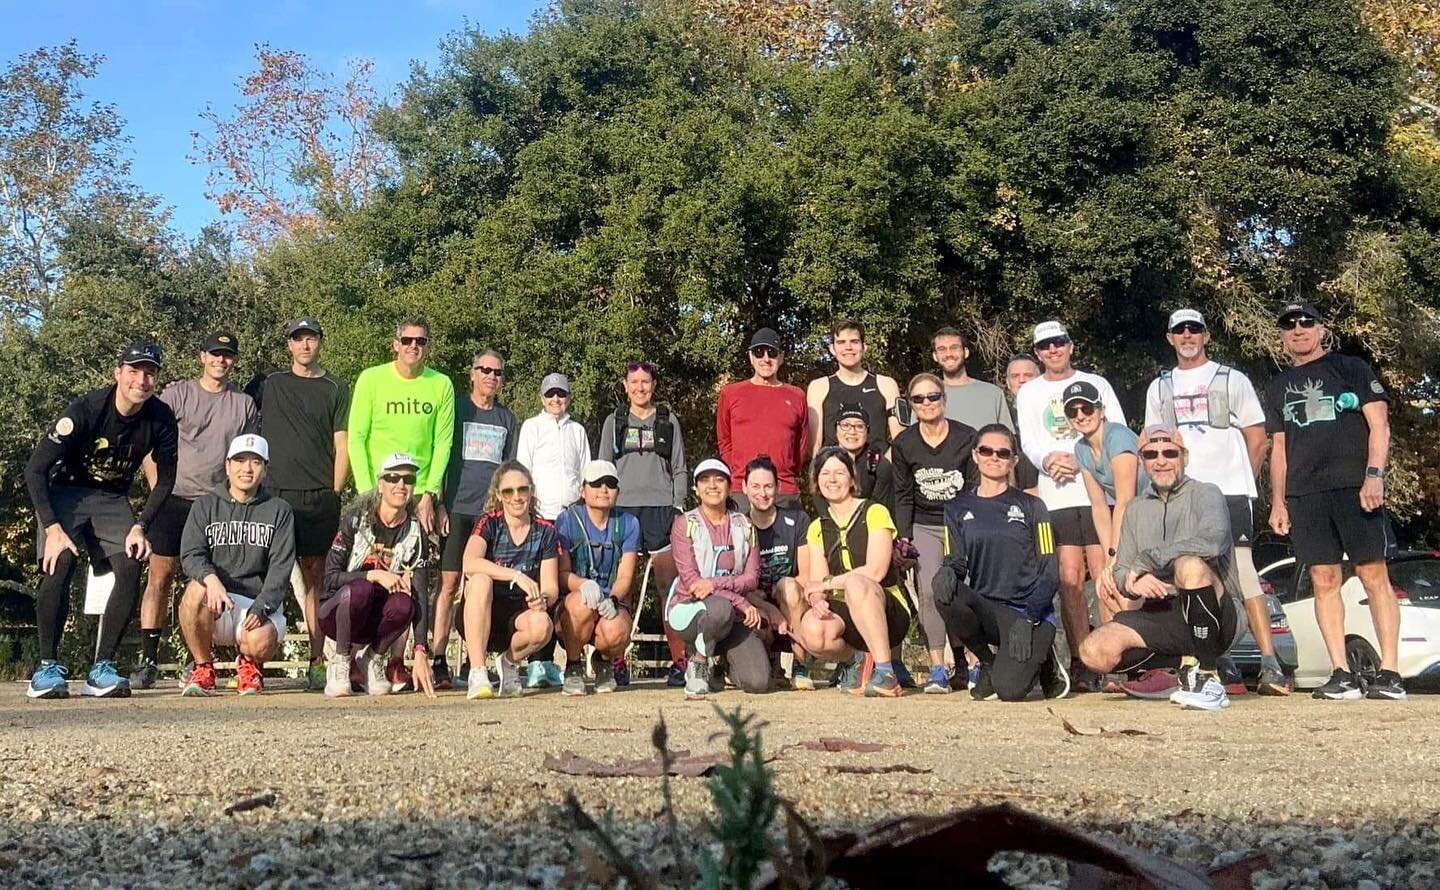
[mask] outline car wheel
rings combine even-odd
[[[1355,675],[1365,677],[1373,677],[1380,670],[1380,659],[1374,648],[1364,639],[1360,637],[1348,637],[1345,646],[1346,657],[1351,671]]]

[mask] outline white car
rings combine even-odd
[[[1403,678],[1440,679],[1440,552],[1411,552],[1398,554],[1389,561],[1390,578],[1400,603],[1400,639],[1397,670]],[[1308,571],[1298,570],[1294,558],[1284,558],[1260,570],[1261,579],[1270,585],[1283,608],[1295,645],[1297,666],[1293,677],[1297,688],[1315,688],[1328,681],[1332,668],[1315,618],[1313,593]],[[1362,584],[1347,561],[1342,564],[1342,598],[1345,608],[1346,651],[1351,670],[1360,673],[1372,673],[1379,668],[1379,646]]]

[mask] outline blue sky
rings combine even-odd
[[[6,27],[0,30],[0,65],[36,48],[77,39],[80,51],[106,57],[97,77],[87,83],[89,98],[114,104],[127,125],[133,181],[174,208],[174,228],[191,237],[219,214],[204,197],[206,169],[186,160],[192,149],[191,132],[200,128],[199,114],[208,103],[221,110],[231,109],[239,98],[237,82],[254,67],[255,43],[302,52],[321,68],[342,73],[348,60],[364,57],[374,62],[376,84],[386,90],[406,80],[412,60],[434,62],[438,44],[448,34],[469,24],[489,33],[526,32],[532,15],[546,4],[541,0],[394,0],[314,0],[231,0],[13,0],[4,4]]]

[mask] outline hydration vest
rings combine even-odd
[[[672,463],[674,421],[667,405],[661,404],[656,407],[654,418],[654,452],[668,464]],[[614,426],[613,459],[618,460],[622,456],[628,430],[630,413],[628,404],[621,404],[614,413]],[[646,449],[637,449],[634,453],[641,453]]]
[[[620,514],[612,510],[604,531],[608,532],[608,540],[614,550],[614,555],[608,578],[597,577],[596,572],[598,568],[591,559],[591,546],[594,542],[589,537],[587,518],[576,511],[585,508],[573,505],[566,511],[575,528],[583,539],[570,555],[572,572],[585,578],[599,582],[607,592],[612,591],[618,574],[624,540],[624,532]]]
[[[1229,405],[1228,381],[1231,367],[1219,365],[1208,386],[1207,392],[1208,426],[1218,429],[1229,429],[1232,425],[1232,417]],[[1172,369],[1164,369],[1159,376],[1159,393],[1162,412],[1166,421],[1174,428],[1178,429],[1179,425],[1176,411]]]
[[[837,524],[827,508],[821,508],[818,518],[821,524],[822,540],[828,570],[833,576],[861,567],[866,563],[869,530],[865,518],[871,500],[862,501],[843,528]],[[887,573],[880,583],[883,588],[890,588],[898,583],[896,571],[887,554]],[[845,565],[848,554],[850,566]]]

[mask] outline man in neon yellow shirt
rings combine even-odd
[[[399,451],[416,456],[421,464],[415,489],[418,499],[417,517],[427,534],[435,528],[442,481],[451,450],[454,424],[454,387],[449,377],[425,366],[430,334],[426,319],[409,317],[398,325],[392,346],[396,361],[366,369],[355,382],[350,409],[348,451],[357,490],[362,493],[373,487],[377,469],[385,456]]]

